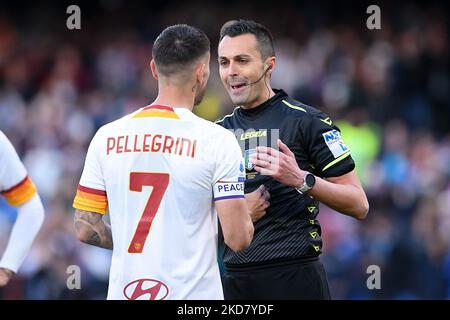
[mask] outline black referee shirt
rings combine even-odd
[[[257,146],[269,146],[278,150],[276,142],[279,137],[295,155],[300,168],[321,177],[340,176],[353,170],[355,165],[349,151],[341,139],[339,130],[327,115],[312,107],[302,104],[291,98],[282,90],[274,90],[276,95],[257,107],[250,109],[236,108],[232,114],[216,122],[225,128],[233,130],[243,150],[246,168],[245,194],[251,192],[263,184],[267,187],[271,195],[270,204],[265,216],[255,223],[255,231],[253,241],[247,249],[237,254],[225,245],[224,262],[226,267],[234,267],[293,259],[312,258],[320,255],[322,245],[321,228],[317,218],[319,202],[307,195],[302,195],[293,188],[286,186],[267,176],[261,175],[254,170],[249,158]]]

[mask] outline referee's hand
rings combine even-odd
[[[245,194],[245,197],[251,218],[253,223],[254,223],[263,217],[266,213],[266,209],[269,207],[270,203],[269,204],[270,195],[268,191],[264,185],[262,185],[257,189],[250,193]]]
[[[306,172],[300,169],[293,153],[279,138],[277,142],[279,151],[269,147],[263,147],[261,146],[256,148],[256,153],[252,155],[251,161],[255,166],[255,170],[259,172],[260,174],[269,176],[288,186],[295,187],[302,186]]]

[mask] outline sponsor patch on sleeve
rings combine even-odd
[[[332,130],[322,134],[323,137],[326,144],[332,153],[335,159],[336,158],[350,151],[343,141],[340,132],[337,130]]]

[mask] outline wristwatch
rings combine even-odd
[[[308,172],[305,176],[304,179],[303,185],[299,187],[295,187],[295,188],[298,192],[302,194],[313,188],[314,185],[316,181],[316,179],[314,175]]]

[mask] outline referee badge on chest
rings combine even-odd
[[[255,170],[254,169],[254,165],[250,160],[251,156],[256,153],[256,149],[248,149],[250,150],[245,150],[244,162],[246,170],[249,171]]]
[[[252,156],[252,155],[256,153],[256,149],[254,147],[253,149],[245,150],[244,157],[244,163],[246,171],[246,177],[247,179],[251,179],[255,177],[258,173],[254,168],[254,165],[250,160]]]

